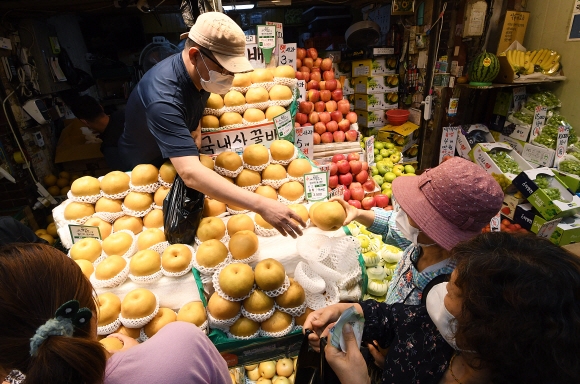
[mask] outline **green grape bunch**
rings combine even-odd
[[[505,151],[497,150],[493,150],[487,153],[500,169],[504,173],[518,174],[522,171],[519,166],[515,160]]]

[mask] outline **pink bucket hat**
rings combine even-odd
[[[419,227],[425,233],[438,244],[449,251],[458,243],[476,236],[500,210],[504,196],[501,188],[494,178],[477,165],[459,157],[454,157],[416,177],[400,177],[395,179],[392,184],[392,190],[398,204]]]

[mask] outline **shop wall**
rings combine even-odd
[[[567,42],[566,40],[570,24],[572,10],[575,0],[529,0],[526,9],[531,14],[524,44],[528,49],[547,48],[556,50],[562,54],[562,60],[567,81],[554,88],[555,93],[559,96],[562,102],[561,114],[567,118],[577,132],[580,132],[580,112],[578,100],[578,88],[580,84],[580,73],[577,69],[580,58],[580,41]]]

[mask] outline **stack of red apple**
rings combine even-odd
[[[313,144],[340,142],[354,142],[358,140],[358,131],[350,129],[352,124],[357,123],[357,114],[350,111],[350,105],[347,99],[343,99],[342,84],[335,78],[335,74],[332,68],[332,59],[328,58],[323,59],[319,58],[316,49],[312,48],[308,49],[297,48],[297,66],[296,79],[306,80],[306,100],[299,103],[299,110],[296,116],[296,126],[314,126]]]
[[[365,192],[374,192],[376,188],[376,184],[374,180],[369,177],[368,168],[368,163],[360,160],[360,155],[357,153],[351,153],[346,156],[341,154],[334,155],[330,166],[329,187],[334,189],[341,185],[344,187],[344,199],[351,205],[357,208],[369,210],[374,207],[384,208],[389,205],[389,196],[381,194],[365,197]]]

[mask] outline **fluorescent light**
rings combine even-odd
[[[254,8],[254,4],[241,4],[239,5],[224,5],[223,8],[225,11],[238,10],[245,10],[252,9]]]

